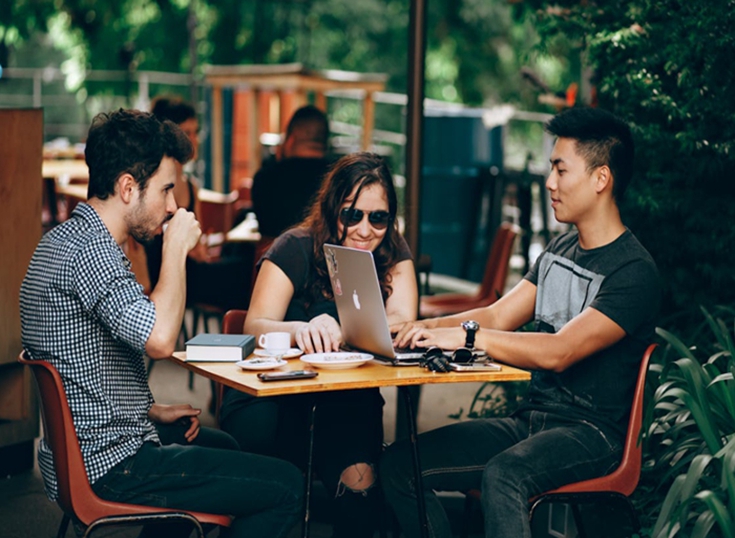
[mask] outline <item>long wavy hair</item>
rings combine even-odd
[[[355,205],[363,188],[376,184],[382,186],[387,198],[391,218],[384,237],[373,253],[384,302],[392,292],[390,271],[397,263],[400,242],[396,216],[397,212],[397,198],[391,172],[383,158],[373,153],[361,152],[344,156],[335,163],[325,177],[309,213],[300,226],[310,230],[313,240],[313,253],[315,261],[316,277],[310,290],[311,300],[315,300],[320,297],[331,299],[333,295],[323,249],[324,243],[343,244],[347,233],[340,234],[338,230],[338,221],[341,208],[352,192],[356,192],[351,208]]]

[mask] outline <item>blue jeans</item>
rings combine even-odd
[[[99,497],[112,501],[235,516],[231,528],[222,532],[219,536],[233,538],[281,537],[286,535],[301,515],[303,496],[303,478],[301,472],[288,462],[229,449],[175,444],[160,446],[150,443],[145,443],[137,453],[121,462],[93,484],[93,489]],[[146,527],[146,532],[159,537],[164,537],[164,527],[155,527],[155,531]],[[167,536],[173,536],[181,530],[174,526]]]
[[[530,538],[529,505],[530,498],[568,483],[603,476],[616,468],[622,455],[622,440],[619,435],[604,432],[591,423],[567,419],[561,415],[538,411],[526,411],[512,417],[499,419],[478,419],[451,425],[418,436],[429,531],[430,537],[452,537],[449,521],[434,491],[463,491],[481,488],[486,538]],[[420,537],[414,475],[408,441],[402,441],[388,448],[381,463],[381,479],[386,496],[408,538]]]

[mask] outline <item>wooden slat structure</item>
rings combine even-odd
[[[0,471],[3,476],[30,469],[33,465],[34,439],[38,433],[39,421],[37,402],[32,389],[30,373],[15,361],[21,348],[21,327],[19,307],[19,294],[21,284],[36,246],[41,237],[43,125],[43,111],[39,109],[0,109],[0,163],[0,250],[2,258],[0,265],[0,373]]]
[[[316,107],[326,111],[327,103],[326,93],[335,90],[354,90],[362,92],[363,113],[362,148],[368,150],[371,144],[374,120],[374,93],[384,90],[387,78],[385,74],[352,72],[336,70],[309,70],[299,63],[278,65],[251,65],[209,66],[205,67],[205,84],[212,87],[211,141],[212,189],[219,191],[224,191],[224,124],[222,90],[226,88],[235,88],[233,128],[233,164],[231,189],[238,187],[238,174],[252,176],[260,165],[259,139],[261,134],[273,126],[271,111],[272,106],[278,109],[278,129],[283,131],[294,110],[307,103],[311,94]]]

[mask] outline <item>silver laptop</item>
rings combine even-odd
[[[371,353],[379,360],[397,366],[417,364],[423,355],[424,350],[394,350],[372,252],[330,244],[323,246],[343,336],[346,347]]]

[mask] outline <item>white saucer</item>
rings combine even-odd
[[[313,366],[326,369],[346,369],[358,367],[374,359],[372,355],[364,353],[348,352],[330,352],[328,353],[316,353],[303,355],[300,360]]]
[[[279,356],[284,359],[288,359],[293,358],[300,356],[303,352],[300,348],[291,348],[282,354],[276,354],[266,349],[258,348],[253,351],[254,355],[261,357],[274,357]]]
[[[270,357],[268,358],[257,358],[249,359],[237,362],[236,364],[243,369],[248,370],[267,370],[277,368],[288,364],[285,360],[278,359],[274,357]]]

